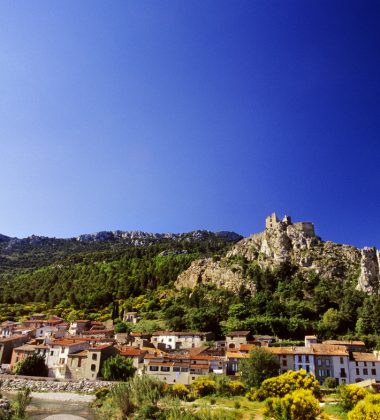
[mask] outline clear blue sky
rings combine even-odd
[[[233,230],[245,235],[262,230],[265,216],[273,211],[290,214],[295,220],[312,220],[323,239],[362,246],[369,245],[380,246],[380,1],[370,1],[239,0],[107,1],[3,0],[0,4],[0,176],[1,181],[0,232],[10,236],[24,237],[32,234],[65,237],[102,230],[142,230],[156,232],[182,232],[196,229]]]

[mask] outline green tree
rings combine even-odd
[[[104,363],[101,372],[102,377],[106,380],[117,381],[125,381],[129,378],[133,376],[136,369],[133,366],[133,360],[128,358],[118,355],[117,356],[108,358]]]
[[[44,377],[48,375],[48,369],[45,363],[44,357],[35,353],[31,354],[24,359],[16,363],[15,367],[13,369],[13,373],[17,375],[36,376],[40,376]]]
[[[258,388],[265,379],[278,375],[279,371],[279,364],[277,358],[273,355],[267,351],[261,348],[257,347],[250,351],[249,358],[241,360],[240,367],[242,377],[245,383],[250,387],[254,387]]]
[[[130,333],[131,331],[131,327],[130,323],[123,321],[120,322],[114,325],[114,332],[117,333]]]

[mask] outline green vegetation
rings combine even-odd
[[[241,360],[240,365],[241,372],[242,378],[248,387],[254,387],[259,388],[264,380],[278,375],[279,371],[279,365],[277,357],[276,357],[267,351],[259,347],[250,351],[249,358]]]
[[[310,391],[303,389],[297,389],[282,397],[276,397],[268,398],[265,402],[265,415],[275,420],[315,420],[321,411],[318,400]]]
[[[365,420],[380,419],[380,395],[374,395],[368,394],[363,400],[357,403],[353,410],[348,413],[348,420]]]
[[[367,396],[368,392],[367,390],[358,386],[354,384],[344,385],[340,386],[338,390],[339,394],[339,403],[342,408],[346,411],[353,409],[358,402],[362,400]]]
[[[221,260],[232,243],[221,237],[205,232],[196,240],[190,235],[175,239],[163,237],[152,242],[135,246],[118,241],[88,242],[43,238],[36,242],[15,242],[9,247],[6,242],[0,244],[0,321],[21,319],[36,311],[61,316],[69,321],[80,318],[103,320],[111,318],[116,320],[116,332],[139,331],[151,332],[160,329],[212,331],[218,338],[233,330],[249,330],[254,334],[270,334],[282,339],[292,339],[294,344],[306,334],[316,333],[321,338],[363,339],[370,348],[380,348],[380,296],[369,296],[355,289],[357,278],[347,279],[343,282],[322,279],[314,272],[302,272],[292,264],[285,264],[272,270],[260,268],[257,261],[249,261],[240,255]],[[235,293],[209,285],[198,285],[195,290],[176,290],[173,286],[178,275],[189,267],[193,260],[209,257],[243,273],[246,279],[254,284],[256,291],[254,295],[245,289]],[[138,311],[143,320],[139,324],[130,326],[119,321],[124,309]]]
[[[114,381],[125,381],[134,375],[136,369],[133,367],[133,363],[132,359],[131,359],[118,355],[114,357],[110,357],[104,361],[103,366],[101,371],[101,375],[105,380]]]
[[[48,369],[45,363],[45,358],[41,355],[37,355],[36,353],[32,353],[22,360],[16,363],[13,369],[13,373],[17,375],[36,376],[48,376]]]

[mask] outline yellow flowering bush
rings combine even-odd
[[[244,394],[245,388],[244,384],[240,381],[230,381],[228,384],[228,386],[229,394],[235,396]]]
[[[295,390],[301,389],[310,391],[316,398],[320,398],[320,384],[311,373],[307,374],[305,370],[302,369],[298,371],[289,371],[276,377],[267,379],[263,382],[257,394],[260,400],[270,397],[283,397]]]
[[[318,399],[313,395],[311,391],[303,389],[298,389],[282,397],[274,397],[268,398],[265,402],[265,415],[276,420],[315,420],[321,411]]]
[[[348,413],[348,420],[375,420],[380,419],[380,395],[367,394],[365,398],[357,403],[353,410]]]
[[[172,395],[181,399],[185,399],[188,395],[190,392],[186,385],[180,384],[173,384],[171,388],[171,393]]]
[[[193,382],[192,386],[192,390],[197,396],[202,397],[216,392],[216,382],[206,377],[200,377]]]
[[[366,389],[360,387],[354,384],[344,385],[339,388],[339,394],[340,404],[344,410],[348,411],[355,407],[357,403],[365,398],[368,393]]]

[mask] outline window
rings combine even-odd
[[[364,362],[364,366],[366,367],[367,366],[367,362]]]
[[[59,363],[60,364],[64,364],[65,359],[64,358],[60,358]]]
[[[158,371],[159,370],[158,366],[150,366],[149,369],[149,371]]]
[[[359,368],[356,368],[356,374],[359,375]]]
[[[301,363],[302,361],[302,356],[300,355],[298,355],[298,362]]]
[[[363,370],[363,375],[368,375],[368,370],[369,369],[365,368]]]
[[[54,355],[54,351],[50,351],[50,356],[53,356]]]
[[[181,368],[181,372],[188,372],[188,368]]]
[[[180,372],[180,368],[178,367],[173,367],[173,372]]]
[[[340,364],[343,364],[344,362],[344,361],[343,357],[340,357]]]
[[[95,364],[91,364],[91,371],[95,371],[96,369],[96,365]]]
[[[97,355],[98,354],[94,353],[92,355],[92,360],[97,360]]]
[[[355,365],[358,366],[358,362],[356,362]]]
[[[317,365],[320,366],[321,366],[322,362],[322,360],[321,359],[317,359]]]
[[[347,377],[346,376],[346,372],[344,368],[341,368],[340,371],[340,376],[343,378]]]
[[[375,376],[376,376],[376,369],[371,369],[371,374]]]
[[[171,342],[172,342],[172,338],[169,338],[168,341]]]
[[[374,367],[375,366],[375,362],[372,362],[372,366]]]
[[[282,366],[287,366],[287,360],[282,360]]]
[[[170,367],[168,366],[161,366],[161,369],[160,370],[164,372],[169,372],[170,371]]]
[[[308,366],[306,366],[306,372],[309,373],[310,371],[310,367]]]
[[[306,363],[309,363],[309,357],[307,354],[305,358]]]
[[[78,367],[81,367],[81,363],[82,359],[80,356],[78,359]]]
[[[325,361],[326,366],[330,366],[330,361],[331,360],[327,359]]]

